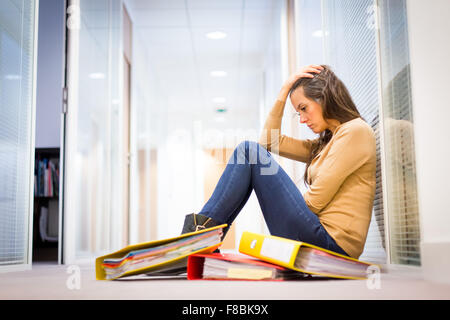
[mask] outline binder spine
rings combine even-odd
[[[283,239],[272,236],[265,236],[245,231],[242,235],[239,250],[240,252],[272,263],[290,268],[294,266],[295,261],[300,245],[288,240]]]

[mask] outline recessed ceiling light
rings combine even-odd
[[[317,30],[313,32],[312,35],[314,37],[323,37],[324,35],[328,36],[329,32],[328,31],[324,32],[322,31],[324,30]]]
[[[226,98],[222,97],[216,97],[211,100],[215,103],[224,103],[226,102]]]
[[[21,76],[17,74],[7,74],[6,76],[5,74],[5,79],[8,80],[20,80],[21,78]]]
[[[216,77],[223,77],[227,76],[227,72],[223,71],[218,71],[219,70],[215,71],[211,71],[210,74],[211,76]]]
[[[89,78],[94,79],[103,79],[105,78],[105,74],[103,73],[91,73],[90,75],[89,73]]]
[[[219,31],[214,31],[216,32],[210,32],[206,34],[206,37],[210,39],[216,40],[225,38],[226,36],[227,38],[227,34],[223,32]]]

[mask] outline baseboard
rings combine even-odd
[[[0,273],[9,272],[14,272],[31,270],[32,269],[32,265],[30,264],[14,264],[12,265],[0,265]]]
[[[450,269],[450,242],[423,242],[421,245],[421,260],[423,275],[424,279],[435,282],[444,283],[450,283],[450,273],[448,272]]]

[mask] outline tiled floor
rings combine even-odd
[[[250,300],[268,299],[273,300],[334,299],[450,299],[450,284],[433,283],[424,280],[419,269],[404,269],[394,270],[381,274],[379,289],[373,286],[377,283],[363,280],[320,280],[275,282],[261,281],[190,281],[182,279],[156,280],[96,281],[93,264],[77,266],[71,270],[70,266],[45,263],[33,264],[32,270],[6,273],[0,273],[0,299],[119,299],[188,300],[239,300],[243,299]],[[76,281],[76,270],[79,270],[79,282]]]

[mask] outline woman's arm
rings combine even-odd
[[[287,158],[303,162],[308,162],[311,148],[314,141],[308,140],[301,140],[286,136],[281,134],[281,125],[286,101],[292,86],[299,78],[311,78],[315,77],[310,73],[320,73],[323,67],[316,65],[309,65],[311,66],[304,67],[289,77],[280,90],[275,104],[269,114],[267,118],[259,140],[259,143],[268,150]]]
[[[268,150],[276,154],[295,160],[303,162],[307,162],[309,158],[311,147],[313,142],[310,140],[301,140],[286,136],[287,135],[281,135],[281,126],[285,103],[284,101],[277,100],[267,118],[259,140],[259,143]]]

